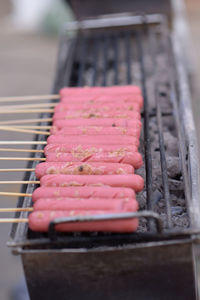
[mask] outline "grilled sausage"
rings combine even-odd
[[[49,162],[94,162],[115,163],[119,163],[128,164],[132,165],[136,169],[141,167],[143,163],[142,157],[140,153],[138,152],[131,153],[131,152],[127,153],[121,152],[108,152],[89,154],[91,153],[72,153],[74,154],[66,153],[52,153],[52,152],[46,154],[46,161]]]
[[[110,163],[96,163],[90,162],[92,163],[70,162],[43,162],[45,163],[40,163],[36,166],[35,171],[36,176],[39,180],[42,176],[50,174],[59,174],[86,175],[100,175],[127,174],[131,174],[134,172],[134,168],[130,165],[126,164]]]
[[[91,145],[67,144],[47,144],[49,145],[45,146],[44,151],[45,155],[48,155],[48,153],[70,153],[74,155],[82,153],[82,156],[85,157],[94,153],[110,152],[114,154],[115,153],[119,153],[136,152],[138,148],[134,145],[127,145],[129,146],[123,145]]]
[[[47,144],[54,144],[73,143],[86,144],[97,145],[101,144],[122,145],[132,145],[139,146],[139,139],[133,136],[125,136],[113,135],[111,139],[106,139],[104,135],[97,135],[99,136],[94,135],[90,135],[86,136],[82,135],[78,136],[76,135],[68,136],[54,135],[50,135],[47,140]]]
[[[104,107],[108,105],[112,105],[113,109],[118,108],[116,107],[127,108],[124,110],[129,110],[130,105],[131,106],[134,104],[138,104],[140,109],[141,110],[143,106],[143,99],[141,96],[125,95],[127,96],[122,95],[108,96],[101,95],[95,96],[88,95],[86,96],[82,96],[80,99],[80,96],[72,96],[64,97],[62,98],[60,103],[72,108],[73,109],[78,109],[76,108],[81,107],[83,108],[87,106],[88,108],[88,106],[93,109],[94,107],[94,109],[100,106]]]
[[[57,120],[53,121],[53,125],[60,129],[64,127],[70,127],[89,126],[94,126],[113,127],[120,127],[133,128],[135,125],[135,121],[137,120],[133,120],[124,118],[102,118],[90,119],[76,118],[78,119],[61,120]]]
[[[96,232],[94,231],[101,232],[117,232],[124,233],[133,232],[137,230],[138,224],[138,219],[134,218],[134,219],[115,220],[101,221],[96,221],[69,223],[61,224],[56,226],[56,231],[69,232]],[[79,216],[106,215],[108,211],[88,211],[84,210],[78,211],[71,210],[73,211],[38,211],[34,212],[29,215],[29,226],[31,230],[40,232],[44,232],[48,231],[48,227],[51,221],[57,218],[68,217]],[[111,213],[113,212],[109,211],[109,215]],[[115,211],[113,213],[117,213]]]
[[[72,119],[78,119],[82,118],[86,119],[90,119],[109,118],[124,118],[136,120],[140,120],[141,119],[141,115],[139,112],[135,111],[121,111],[116,113],[116,111],[112,111],[112,110],[108,112],[88,113],[88,112],[81,113],[76,111],[73,111],[55,112],[53,116],[53,121],[59,120]]]
[[[123,101],[117,101],[113,103],[113,101],[109,101],[107,100],[99,102],[92,102],[92,104],[89,100],[85,100],[80,102],[78,100],[74,101],[72,100],[73,101],[69,101],[68,97],[66,102],[64,101],[57,104],[54,109],[54,112],[75,111],[82,113],[86,112],[92,114],[92,113],[103,112],[108,112],[112,110],[113,111],[117,113],[120,111],[135,111],[140,112],[141,108],[141,105],[139,99],[133,99],[136,100],[128,104]]]
[[[129,175],[83,175],[85,176],[79,175],[66,175],[59,174],[55,175],[46,175],[41,178],[40,183],[41,187],[42,186],[61,187],[76,186],[103,186],[122,187],[126,187],[134,189],[136,192],[140,192],[143,189],[144,185],[144,181],[142,177],[138,175],[133,174]]]
[[[50,210],[54,211],[58,210],[62,211],[66,210],[70,211],[71,210],[95,210],[116,211],[133,211],[137,208],[138,210],[138,205],[136,199],[132,198],[121,199],[115,198],[110,198],[112,199],[106,198],[52,198],[40,198],[35,202],[33,207],[34,211]]]
[[[89,94],[90,95],[107,95],[105,96],[112,95],[121,95],[130,94],[134,95],[137,94],[141,95],[141,90],[139,86],[128,85],[126,86],[117,86],[101,87],[97,86],[93,87],[87,87],[89,86],[83,87],[66,87],[61,89],[59,93],[60,93],[61,98],[65,96],[66,96],[73,95],[71,96],[78,95],[79,97],[81,96]]]
[[[105,127],[85,126],[79,126],[81,127],[76,127],[62,128],[61,130],[57,130],[57,128],[53,127],[50,129],[51,134],[62,135],[62,136],[69,135],[117,135],[134,136],[138,138],[140,137],[141,128],[139,127],[140,126],[131,128],[119,127]]]
[[[76,186],[78,187],[40,187],[36,189],[35,190],[32,195],[32,199],[35,203],[39,198],[52,198],[59,197],[80,198],[109,198],[107,199],[114,198],[136,198],[134,190],[130,189],[131,188],[113,187],[106,186],[100,187],[87,186],[85,187],[80,187]]]

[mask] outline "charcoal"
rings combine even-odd
[[[189,227],[189,222],[188,215],[185,213],[178,215],[174,215],[172,218],[173,223],[175,227],[185,228]]]
[[[172,214],[173,215],[179,215],[183,213],[183,208],[179,206],[174,206],[171,208]]]
[[[149,231],[148,230],[148,223],[146,219],[144,218],[140,218],[139,223],[138,230],[137,231],[142,233],[143,232]]]
[[[176,138],[168,131],[166,132],[164,132],[164,137],[166,150],[168,153],[169,154],[174,156],[178,156],[179,154],[178,147],[178,143],[177,138]]]
[[[146,191],[145,190],[137,194],[137,197],[139,204],[140,209],[146,209],[146,199],[147,201],[146,196]]]

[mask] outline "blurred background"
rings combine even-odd
[[[58,30],[63,22],[72,18],[70,12],[62,1],[54,0],[0,0],[0,96],[35,95],[50,93],[54,78],[58,43]],[[0,272],[0,299],[4,300],[11,299],[28,299],[24,294],[23,285],[20,290],[20,284],[23,284],[23,273],[20,258],[12,255],[10,249],[5,245],[9,238],[10,224],[1,224],[0,229],[0,267],[3,272]],[[33,136],[26,134],[18,134],[9,132],[9,138],[7,138],[7,132],[0,132],[0,140],[32,140]],[[23,173],[14,173],[10,174],[0,173],[0,180],[19,180],[23,179]],[[0,162],[1,168],[21,168],[26,167],[26,162],[12,162]],[[11,198],[0,196],[1,207],[14,207],[18,198]],[[17,192],[21,189],[19,185],[12,185],[2,186],[1,184],[0,191],[6,191]],[[1,152],[2,156],[14,156],[13,153],[5,153]],[[8,115],[1,116],[1,120],[8,120]],[[36,115],[30,115],[30,119],[36,117]],[[23,114],[16,117],[23,119]],[[15,293],[15,287],[17,287],[17,293]]]
[[[50,93],[54,78],[58,43],[58,34],[60,26],[66,21],[72,20],[73,16],[69,8],[60,0],[0,0],[0,97],[4,96],[33,95],[46,94]],[[23,287],[20,292],[20,282],[23,286],[23,273],[20,258],[12,255],[6,245],[9,238],[10,225],[6,224],[1,224],[0,229],[0,265],[2,272],[0,272],[0,299],[5,300],[13,299],[20,300],[27,299]],[[194,47],[194,57],[197,74],[196,78],[197,84],[200,80],[200,58],[198,54],[200,51],[200,0],[185,0],[187,17],[189,22],[189,28]],[[0,197],[1,207],[14,207],[17,201],[16,197],[12,199],[4,197]],[[13,163],[4,161],[6,162],[0,162],[2,168],[26,167],[26,162]],[[24,134],[9,133],[9,140],[15,140],[19,139],[30,140],[32,136]],[[0,180],[19,180],[23,178],[23,174],[12,174],[12,179],[9,174],[5,175],[0,173]],[[20,186],[1,186],[0,190],[16,192],[20,190]],[[199,109],[198,99],[194,99],[194,104],[196,119],[198,119]],[[0,132],[0,140],[6,140],[7,136],[7,132]],[[5,156],[12,155],[0,152]],[[5,114],[3,119],[9,118]],[[17,116],[23,119],[23,115]],[[16,294],[15,286],[18,289]],[[197,85],[197,91],[200,86]],[[30,115],[31,118],[36,116]]]

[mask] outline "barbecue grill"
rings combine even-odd
[[[197,299],[198,259],[199,226],[200,221],[198,161],[197,146],[193,121],[187,77],[182,60],[180,44],[175,34],[168,33],[168,24],[164,16],[156,14],[134,16],[129,15],[107,16],[75,22],[64,27],[61,37],[56,75],[53,93],[57,93],[64,86],[96,86],[136,84],[142,87],[144,102],[144,110],[142,115],[143,127],[140,150],[144,157],[144,167],[137,171],[145,178],[145,190],[138,195],[137,199],[140,204],[140,211],[133,214],[140,220],[138,232],[130,234],[86,233],[69,234],[55,232],[55,225],[62,222],[76,221],[85,221],[80,219],[57,219],[51,223],[47,234],[32,232],[25,223],[13,224],[9,246],[13,248],[13,253],[21,255],[28,287],[31,299],[77,299],[81,297],[85,299],[147,299]],[[28,207],[32,205],[30,198],[19,198],[18,207]],[[32,184],[22,187],[22,192],[32,193],[36,186]],[[27,173],[24,180],[35,180],[35,173]],[[26,218],[28,212],[19,212],[15,217]],[[41,114],[41,125],[49,125],[42,121],[50,114]],[[34,140],[44,140],[38,134]],[[34,167],[36,162],[31,162],[29,166]],[[66,28],[72,35],[66,35]],[[41,153],[33,154],[40,158]]]

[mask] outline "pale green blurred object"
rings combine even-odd
[[[49,34],[57,34],[60,30],[63,24],[63,23],[71,21],[74,19],[73,14],[71,10],[68,5],[65,4],[64,1],[60,0],[58,1],[53,1],[49,8],[47,12],[44,16],[43,20],[41,23],[41,30]]]

